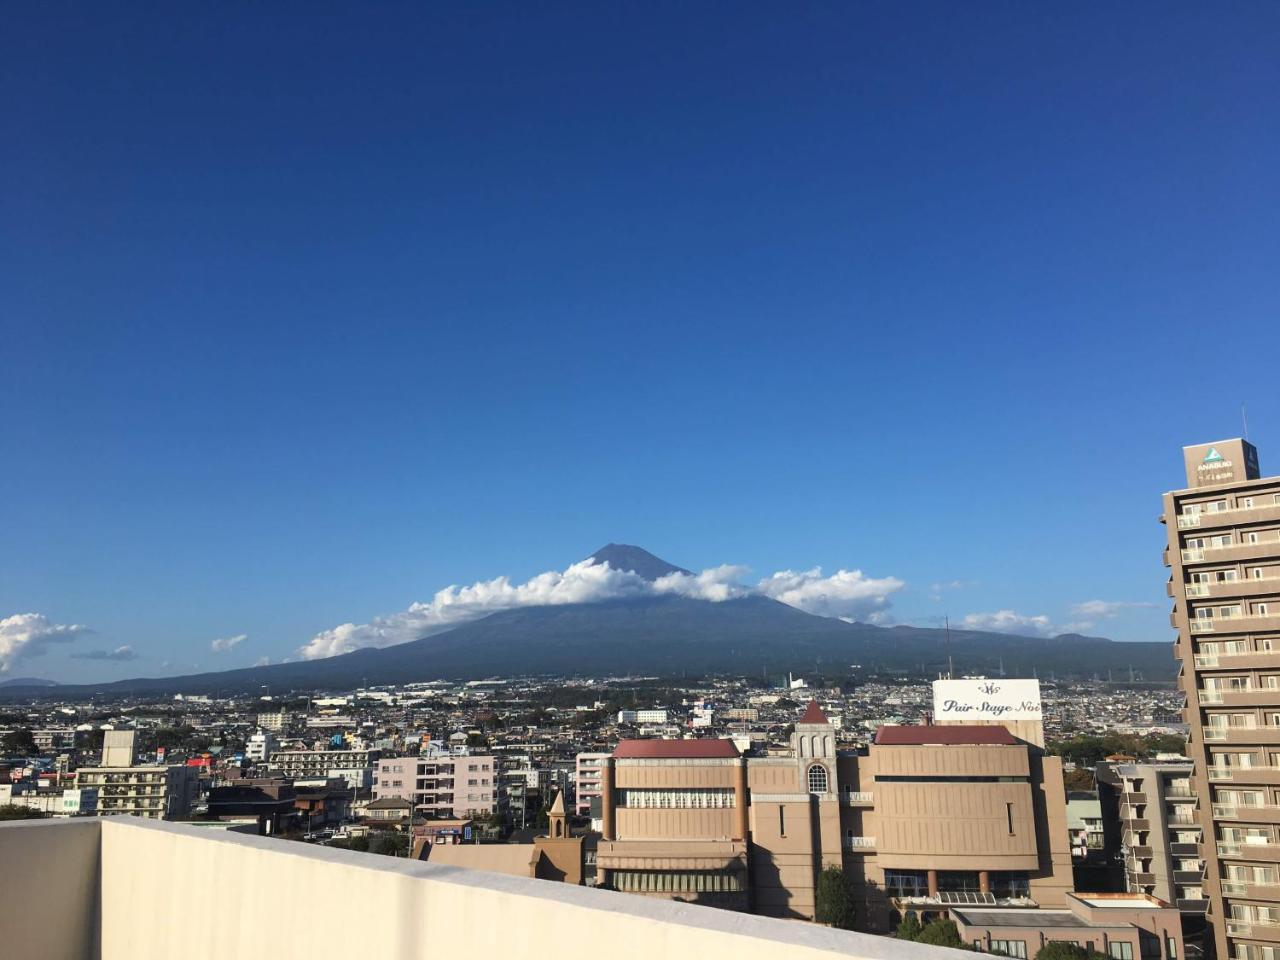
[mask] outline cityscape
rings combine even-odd
[[[935,960],[976,952],[1020,960],[1280,960],[1280,466],[1280,393],[1272,389],[1280,290],[1280,5],[888,3],[612,3],[12,7],[0,32],[0,110],[6,119],[0,240],[0,460],[0,960],[116,960],[663,958]]]

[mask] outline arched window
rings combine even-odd
[[[810,793],[822,794],[828,792],[828,775],[826,769],[822,765],[814,764],[808,768],[808,788]]]

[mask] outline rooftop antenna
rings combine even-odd
[[[948,660],[948,666],[947,679],[950,680],[954,679],[953,668],[953,660],[951,650],[951,638],[949,624],[949,615],[944,617],[945,629],[945,638]]]
[[[1241,404],[1241,410],[1243,430],[1243,439],[1248,440],[1248,433],[1247,410],[1246,405],[1243,401]]]

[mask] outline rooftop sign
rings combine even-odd
[[[937,680],[933,684],[934,721],[1025,720],[1041,720],[1042,714],[1039,681],[1034,679],[965,679],[961,680]]]

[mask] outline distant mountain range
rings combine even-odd
[[[0,688],[11,687],[49,687],[58,686],[57,682],[50,680],[38,678],[24,677],[19,678],[12,678],[4,681],[0,681]]]
[[[760,595],[717,602],[671,595],[657,595],[603,602],[519,608],[493,614],[433,636],[381,649],[364,649],[331,658],[167,678],[142,678],[92,685],[58,685],[56,696],[146,693],[247,693],[269,685],[274,693],[292,689],[349,689],[364,683],[376,685],[441,679],[544,674],[588,675],[713,673],[746,675],[821,672],[839,676],[860,670],[934,676],[946,668],[949,649],[958,674],[1004,674],[1012,676],[1129,678],[1131,672],[1148,680],[1171,681],[1177,672],[1170,642],[1120,642],[1072,634],[1048,638],[962,630],[945,630],[903,626],[884,627],[817,616]],[[636,546],[611,544],[591,556],[651,580],[683,570]],[[9,682],[2,695],[39,694],[42,688]]]

